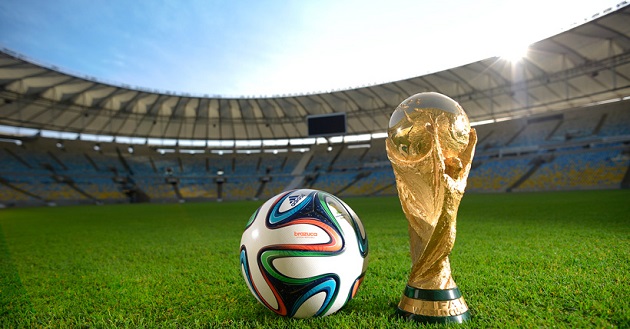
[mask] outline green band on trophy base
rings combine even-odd
[[[469,312],[460,315],[454,316],[427,316],[414,314],[410,313],[397,309],[397,314],[402,317],[406,318],[406,319],[418,322],[431,324],[434,323],[444,324],[445,323],[462,323],[470,319],[470,315]]]
[[[411,287],[407,285],[403,294],[409,298],[418,299],[433,301],[444,301],[457,299],[462,296],[460,291],[457,287],[450,289],[439,290],[421,289]]]
[[[408,286],[406,286],[403,296],[397,308],[397,314],[409,320],[427,323],[461,323],[471,318],[467,306],[458,288],[439,290],[435,290],[419,289]]]

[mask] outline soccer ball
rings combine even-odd
[[[288,317],[303,318],[315,316],[325,316],[336,312],[354,297],[367,269],[368,243],[366,232],[359,218],[349,206],[337,197],[322,191],[307,189],[299,189],[278,194],[267,201],[250,217],[242,237],[240,251],[240,263],[242,272],[249,289],[259,302],[277,314]]]

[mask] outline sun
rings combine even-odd
[[[511,45],[513,46],[506,47],[500,56],[500,58],[504,59],[512,63],[516,63],[521,61],[521,60],[527,56],[529,50],[529,46],[515,45]]]

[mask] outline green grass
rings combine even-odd
[[[238,254],[240,238],[248,217],[263,202],[239,202],[191,204],[91,206],[0,210],[0,327],[194,327],[277,328],[418,328],[418,324],[396,318],[394,311],[406,282],[410,265],[407,228],[397,197],[381,198],[351,198],[345,199],[362,219],[369,235],[370,262],[367,274],[356,298],[338,312],[328,317],[299,320],[278,317],[258,303],[248,290],[240,273]],[[459,211],[457,240],[451,256],[453,274],[471,310],[472,320],[459,328],[547,327],[630,327],[630,190],[525,194],[466,194]]]

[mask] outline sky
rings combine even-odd
[[[495,56],[505,56],[528,45],[584,22],[595,14],[614,6],[622,0],[526,0],[518,1],[480,0],[418,1],[272,0],[223,1],[205,0],[1,0],[0,5],[0,47],[17,52],[38,63],[56,67],[65,72],[80,76],[90,76],[107,83],[197,95],[233,97],[253,97],[311,93],[353,88],[404,79],[442,70]]]

